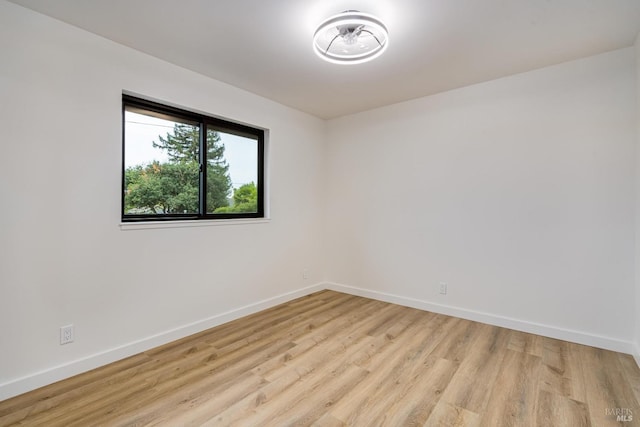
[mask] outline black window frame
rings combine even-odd
[[[194,220],[218,220],[264,218],[265,214],[264,204],[265,130],[194,112],[129,95],[122,94],[122,155],[121,178],[121,221],[130,223],[151,221],[158,222]],[[125,194],[126,190],[125,175],[126,166],[125,159],[126,142],[125,137],[125,112],[127,107],[143,110],[166,115],[189,122],[197,122],[200,128],[200,139],[199,143],[200,153],[199,161],[200,165],[199,212],[182,214],[125,214]],[[214,130],[257,139],[257,180],[256,184],[257,194],[257,212],[231,213],[207,213],[206,180],[207,167],[206,132],[207,127],[213,128]]]

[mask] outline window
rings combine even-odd
[[[256,218],[264,218],[264,130],[254,128],[123,95],[123,118],[122,221],[133,221]]]

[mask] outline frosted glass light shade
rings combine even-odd
[[[369,61],[381,55],[388,46],[388,31],[382,21],[372,15],[356,11],[346,11],[329,18],[320,24],[314,35],[313,42],[313,48],[317,55],[323,59],[333,63],[344,64],[357,64]]]

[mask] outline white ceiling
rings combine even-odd
[[[302,0],[11,0],[16,3],[165,60],[322,118],[332,118],[579,58],[632,45],[640,27],[640,0]],[[357,65],[337,65],[321,61],[312,50],[312,36],[316,26],[327,17],[350,8],[377,15],[389,28],[389,47],[383,56],[371,62]]]

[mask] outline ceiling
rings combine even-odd
[[[303,0],[11,0],[16,3],[162,59],[319,117],[328,119],[608,51],[632,45],[640,29],[640,0]],[[317,25],[327,17],[348,9],[374,14],[385,22],[389,31],[389,48],[382,56],[370,62],[357,65],[337,65],[322,61],[312,51],[312,37]]]

